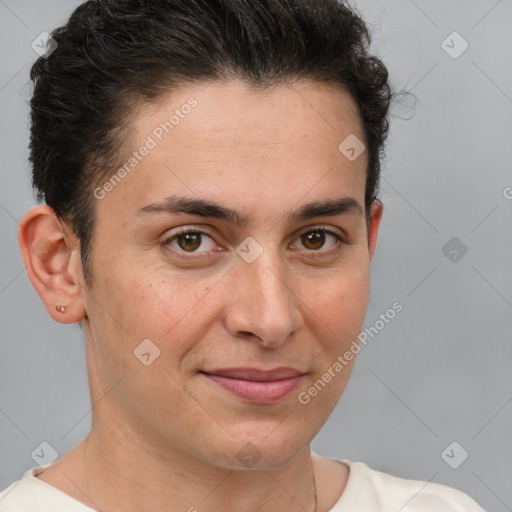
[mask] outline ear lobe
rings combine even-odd
[[[50,316],[57,321],[63,323],[73,323],[78,322],[84,318],[86,314],[82,298],[83,278],[80,264],[80,247],[77,239],[67,231],[52,209],[47,205],[38,205],[27,212],[21,221],[18,233],[18,241],[28,276],[44,304]]]
[[[370,221],[368,239],[369,245],[370,261],[372,260],[377,244],[378,232],[382,218],[383,212],[383,204],[379,199],[375,199],[371,206],[371,217]]]

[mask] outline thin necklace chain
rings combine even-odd
[[[315,498],[315,505],[314,512],[317,512],[318,503],[317,492],[315,475],[313,467],[312,466],[313,480],[313,491]]]

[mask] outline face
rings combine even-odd
[[[86,339],[93,402],[102,399],[104,407],[94,412],[96,425],[116,422],[127,425],[164,455],[180,450],[215,465],[242,468],[246,459],[258,460],[258,467],[278,467],[290,461],[317,434],[344,391],[355,359],[338,362],[361,332],[368,300],[370,264],[381,214],[379,202],[374,205],[369,232],[364,215],[366,152],[351,160],[337,148],[349,135],[364,140],[356,105],[347,93],[333,86],[302,82],[257,92],[235,81],[184,87],[153,105],[142,106],[131,122],[130,150],[138,152],[112,180],[95,190],[97,219],[91,263],[92,287],[81,296],[87,315],[82,322]]]

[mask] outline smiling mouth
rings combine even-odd
[[[221,369],[201,372],[206,378],[235,395],[245,400],[255,403],[268,404],[278,402],[287,397],[298,385],[305,374],[293,368],[284,367],[280,367],[270,370],[264,370],[252,368],[235,368]]]

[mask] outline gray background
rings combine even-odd
[[[511,0],[392,0],[378,2],[367,0],[356,3],[374,31],[373,49],[388,65],[395,88],[412,90],[417,99],[413,115],[406,107],[395,108],[383,172],[381,197],[386,207],[371,275],[371,298],[364,326],[370,326],[397,300],[404,309],[361,350],[349,385],[328,423],[313,442],[314,451],[332,457],[363,461],[375,468],[405,477],[443,483],[467,492],[489,511],[512,510],[512,324],[512,198],[511,164],[508,156],[512,138],[512,41],[510,34],[512,7]],[[28,161],[28,71],[36,56],[30,45],[37,35],[64,23],[78,1],[0,0],[0,32],[2,63],[0,68],[1,150],[0,226],[2,231],[0,290],[1,337],[0,378],[0,490],[19,478],[24,471],[36,465],[30,454],[43,441],[49,442],[62,456],[89,433],[91,407],[86,372],[84,344],[79,326],[55,323],[46,313],[25,272],[16,241],[18,222],[35,201],[31,190]],[[449,57],[441,43],[455,30],[470,44],[458,58]],[[456,463],[465,449],[470,457],[456,469],[451,468],[440,455],[453,440],[461,445],[449,454]],[[448,41],[456,52],[461,40]],[[457,245],[443,248],[453,236]]]

